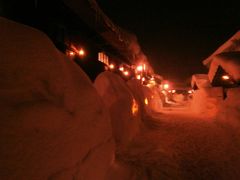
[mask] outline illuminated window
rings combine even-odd
[[[109,59],[107,55],[103,52],[99,52],[98,55],[98,60],[103,63],[107,65],[108,67],[109,65]]]
[[[222,78],[224,80],[229,80],[231,78],[227,75],[223,75]]]

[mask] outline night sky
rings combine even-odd
[[[221,1],[216,2],[192,1],[192,3],[180,1],[178,3],[172,0],[161,2],[163,1],[131,0],[97,0],[100,6],[113,22],[137,35],[140,44],[144,52],[147,56],[156,73],[163,75],[166,78],[172,81],[180,81],[185,82],[189,80],[192,74],[197,73],[203,73],[208,71],[202,64],[202,61],[212,53],[235,33],[240,29],[240,12],[237,1],[233,3]]]

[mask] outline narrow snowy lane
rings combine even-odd
[[[171,110],[155,116],[155,118],[148,118],[146,127],[135,140],[124,152],[119,155],[119,158],[131,165],[138,171],[138,179],[195,179],[238,179],[240,176],[240,133],[223,124],[222,124],[215,119],[208,119],[199,117],[185,110],[179,110],[177,111]]]

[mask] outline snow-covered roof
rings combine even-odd
[[[235,81],[239,81],[240,79],[240,51],[234,51],[230,52],[227,52],[221,53],[213,57],[213,59],[211,63],[208,75],[210,80],[211,81],[212,81],[217,71],[219,66],[221,66],[228,74],[232,76],[232,77]]]
[[[193,76],[192,74],[191,85],[193,88],[194,86],[195,84],[198,88],[202,88],[211,87],[211,85],[207,74],[194,74]]]
[[[203,62],[204,65],[209,66],[210,66],[210,64],[214,57],[216,55],[223,52],[236,51],[240,51],[240,30],[236,33],[228,40],[222,45],[212,54],[206,59]]]
[[[80,0],[62,0],[71,9],[82,19],[92,28],[96,30],[105,40],[121,54],[130,62],[135,64],[141,62],[147,64],[149,72],[153,72],[151,65],[150,65],[146,56],[142,50],[140,45],[137,39],[136,35],[131,33],[115,24],[102,10],[99,6],[96,0],[78,1]]]

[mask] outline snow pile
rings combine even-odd
[[[213,59],[211,63],[208,75],[210,80],[211,81],[212,81],[217,71],[219,66],[221,66],[228,74],[232,76],[232,78],[236,81],[240,81],[240,51],[234,51],[236,52],[231,52],[223,53],[216,55]]]
[[[227,97],[223,102],[220,107],[220,112],[218,115],[218,119],[225,123],[225,124],[229,124],[238,129],[239,131],[240,125],[240,88],[229,88],[227,91]]]
[[[150,88],[146,86],[141,85],[140,81],[138,80],[129,80],[128,83],[128,85],[132,92],[134,96],[137,100],[140,105],[141,112],[143,116],[146,115],[150,115],[155,112],[160,112],[162,108],[162,101],[161,101],[159,89],[154,87],[152,88]]]
[[[216,87],[212,88],[204,88],[194,91],[193,96],[191,103],[191,107],[192,111],[200,115],[207,117],[213,117],[217,114],[219,109],[219,105],[223,100],[223,89],[220,87]]]
[[[94,85],[99,93],[110,112],[113,131],[113,134],[118,148],[128,145],[131,140],[135,137],[139,130],[140,123],[141,121],[139,111],[139,106],[137,102],[134,98],[130,90],[123,79],[119,76],[113,73],[109,72],[103,72],[95,79]]]
[[[172,98],[175,102],[179,103],[183,103],[185,100],[185,96],[183,94],[179,94],[175,93],[177,94],[173,94]]]
[[[160,112],[162,109],[162,102],[160,97],[160,93],[158,89],[155,87],[150,88],[146,86],[142,86],[142,90],[145,98],[144,99],[145,108],[149,109],[147,111],[150,113]]]
[[[192,88],[199,88],[197,89],[203,88],[207,88],[211,87],[211,85],[207,74],[194,74],[193,76],[192,74],[191,84]]]
[[[155,112],[160,112],[163,107],[163,104],[161,99],[160,92],[159,88],[155,87],[151,88],[152,93],[150,101],[150,105],[151,109]]]
[[[0,179],[82,179],[94,180],[99,179],[104,179],[111,163],[114,157],[114,144],[112,138],[111,125],[109,116],[99,96],[90,81],[80,68],[55,49],[55,48],[48,38],[42,33],[29,27],[12,22],[0,17],[0,52],[1,56],[0,61],[0,107],[1,111],[0,126]]]

